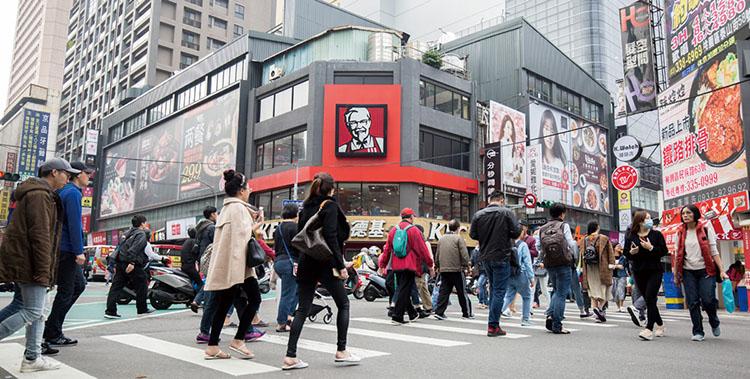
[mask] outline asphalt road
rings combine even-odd
[[[127,317],[114,321],[102,319],[106,286],[93,282],[70,314],[65,335],[79,339],[78,346],[64,348],[55,359],[65,364],[61,371],[31,374],[18,373],[23,349],[23,334],[18,334],[0,343],[0,378],[223,378],[236,377],[289,378],[363,377],[372,378],[454,378],[458,376],[487,377],[562,378],[600,377],[746,377],[750,369],[747,353],[750,342],[750,317],[747,313],[721,314],[723,335],[719,338],[709,337],[702,343],[690,342],[691,325],[686,311],[663,311],[668,336],[648,342],[637,339],[638,330],[625,314],[609,313],[609,323],[603,324],[579,319],[574,304],[568,304],[568,328],[574,332],[566,337],[545,332],[540,311],[534,316],[536,327],[522,328],[518,319],[503,320],[502,324],[510,334],[500,338],[486,338],[486,310],[475,310],[477,320],[461,320],[456,300],[449,310],[447,321],[426,319],[407,326],[391,326],[385,315],[385,301],[370,302],[352,299],[349,347],[364,358],[360,366],[336,367],[333,362],[336,338],[335,327],[324,325],[319,316],[316,323],[306,323],[297,355],[311,365],[307,369],[289,372],[280,371],[287,334],[278,334],[269,327],[267,337],[249,345],[257,357],[251,360],[206,361],[202,359],[202,346],[194,343],[200,316],[180,307],[141,318],[134,316],[134,305],[120,306],[120,313]],[[275,299],[272,292],[261,308],[262,319],[272,322],[275,318]],[[1,294],[0,306],[10,301],[8,294]],[[221,344],[225,351],[231,335],[225,335]]]

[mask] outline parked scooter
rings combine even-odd
[[[179,269],[167,267],[160,263],[152,261],[147,264],[144,269],[148,275],[148,292],[147,296],[151,304],[155,309],[160,310],[168,309],[172,304],[189,304],[195,296],[197,292],[195,287],[189,277]],[[128,283],[123,289],[117,302],[122,305],[128,304],[137,297],[134,291]]]

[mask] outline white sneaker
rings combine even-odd
[[[664,337],[665,333],[665,327],[663,326],[655,325],[654,328],[654,335],[657,337]]]
[[[60,369],[61,363],[51,360],[45,357],[40,355],[36,360],[28,360],[25,358],[23,359],[20,371],[21,373],[29,372],[44,371]]]
[[[640,332],[639,336],[642,340],[646,341],[650,341],[653,340],[654,334],[652,331],[646,328],[645,328]]]

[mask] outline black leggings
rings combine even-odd
[[[331,295],[336,305],[338,311],[336,324],[337,330],[337,351],[345,351],[346,349],[349,318],[349,313],[350,303],[345,289],[343,280],[336,279],[331,276],[328,278],[323,278],[320,282],[328,291]],[[296,358],[297,344],[305,321],[310,313],[315,294],[316,282],[312,281],[300,281],[298,284],[298,292],[299,298],[298,307],[294,315],[287,347],[287,357]]]
[[[653,330],[654,324],[662,326],[663,324],[657,304],[658,298],[658,293],[661,286],[662,278],[662,273],[656,270],[644,270],[646,271],[634,272],[634,279],[637,287],[641,292],[647,307],[647,329]]]
[[[239,324],[234,339],[244,341],[245,335],[249,328],[254,317],[258,310],[261,303],[261,296],[257,280],[253,277],[247,277],[243,284],[238,284],[226,289],[220,290],[214,292],[214,300],[216,304],[216,310],[213,316],[208,346],[218,346],[219,339],[228,310],[238,292],[244,289],[247,299],[247,305],[239,315]]]

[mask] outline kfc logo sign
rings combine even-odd
[[[387,129],[387,105],[381,104],[336,104],[336,144],[337,148],[336,155],[342,157],[382,157],[386,155]]]

